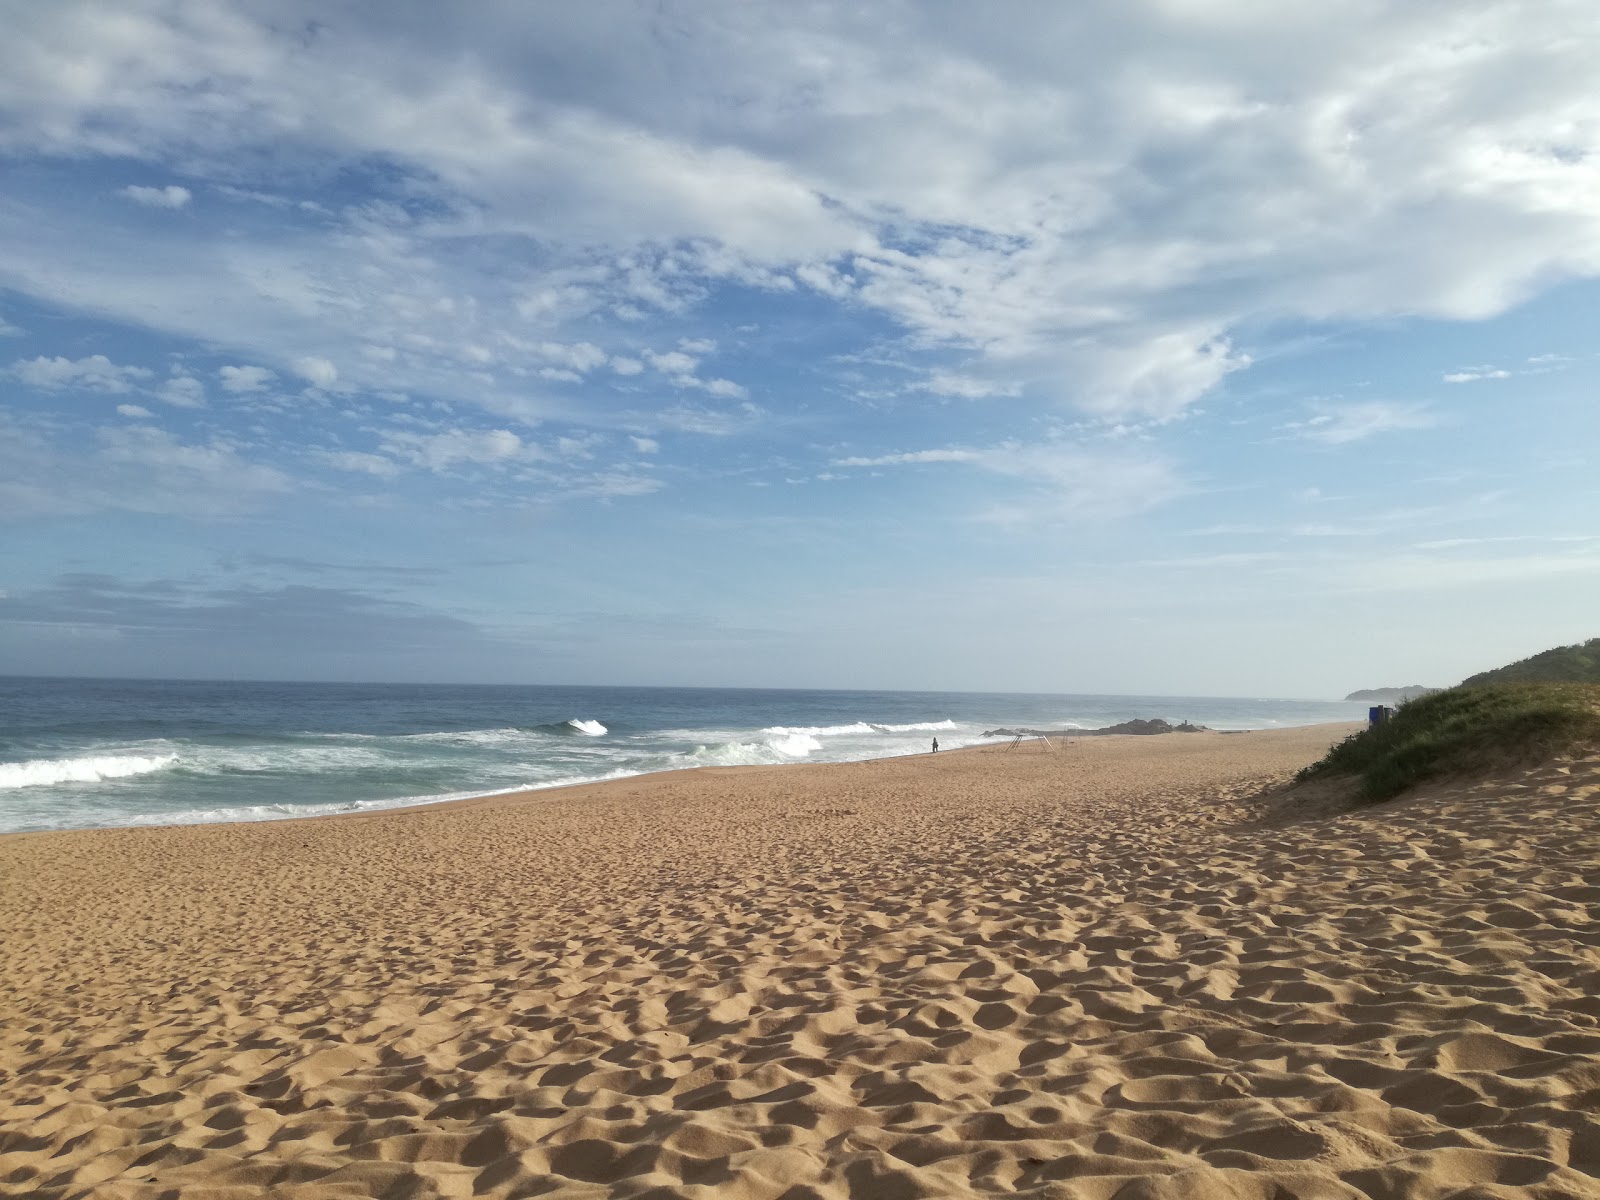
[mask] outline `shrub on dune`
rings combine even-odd
[[[1327,756],[1300,773],[1301,780],[1341,774],[1360,777],[1362,798],[1372,803],[1387,800],[1429,778],[1483,772],[1560,752],[1582,742],[1600,739],[1600,686],[1589,684],[1504,684],[1447,689],[1403,704],[1388,722],[1365,729],[1333,747]]]

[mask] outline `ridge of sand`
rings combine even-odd
[[[708,770],[425,809],[276,824],[96,831],[0,837],[0,1194],[56,1198],[460,1196],[855,1198],[985,1195],[1094,1198],[1596,1197],[1600,1184],[1600,752],[1493,779],[1442,785],[1398,804],[1309,817],[1272,791],[1347,729],[1326,727],[1229,737],[1120,738],[831,766]]]

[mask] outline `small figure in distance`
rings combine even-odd
[[[937,753],[939,749],[939,745],[937,737],[932,738],[932,752]]]

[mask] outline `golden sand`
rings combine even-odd
[[[0,838],[0,1194],[45,1197],[701,1197],[894,1200],[919,1196],[1377,1198],[1597,1197],[1600,1177],[1600,753],[1341,815],[1292,806],[1274,788],[1345,732],[1344,727],[1264,733],[1093,739],[847,765],[697,771],[418,810],[270,824],[22,835]]]

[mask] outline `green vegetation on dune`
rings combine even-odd
[[[1600,684],[1600,638],[1594,638],[1584,643],[1550,649],[1506,666],[1480,673],[1466,679],[1461,686],[1510,683],[1554,683],[1559,682]]]
[[[1303,780],[1332,775],[1359,776],[1362,798],[1372,803],[1388,799],[1431,777],[1482,771],[1559,752],[1581,742],[1600,739],[1600,685],[1575,684],[1496,684],[1448,689],[1403,704],[1389,721],[1357,733],[1334,747],[1325,758],[1300,773]]]

